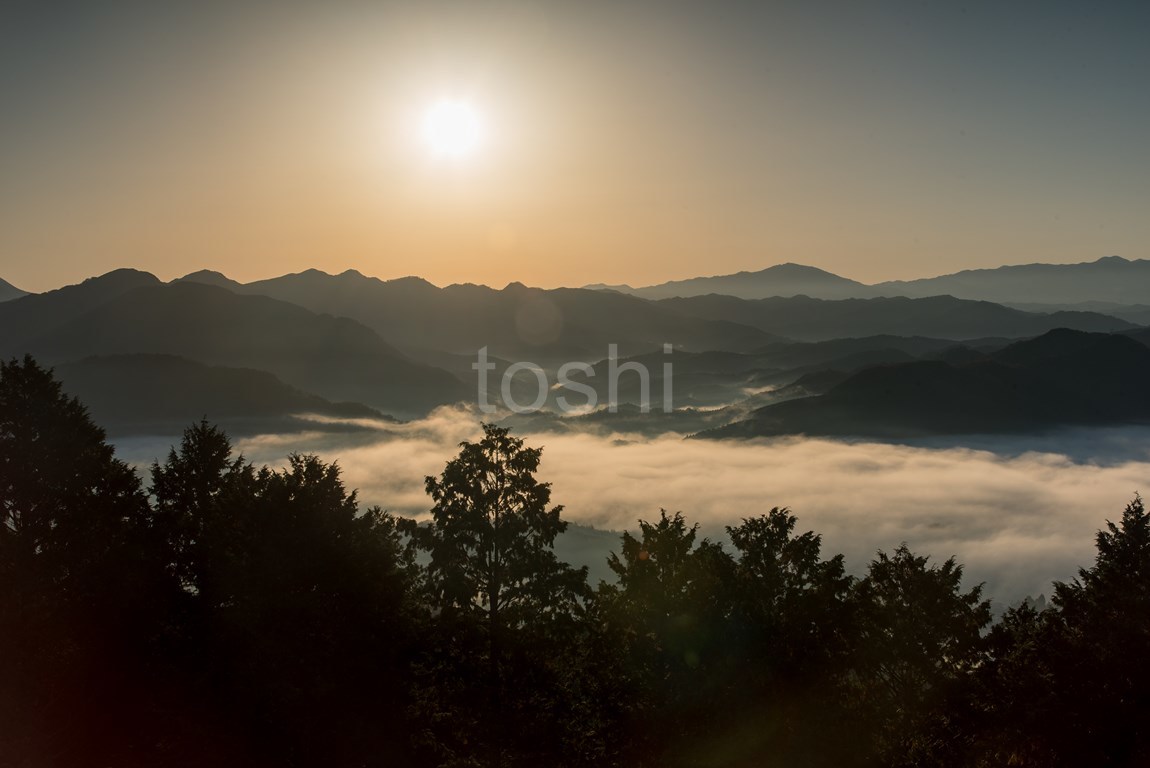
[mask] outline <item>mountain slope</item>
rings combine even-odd
[[[87,279],[81,283],[39,294],[32,294],[0,304],[0,349],[10,349],[15,341],[34,332],[43,333],[49,329],[66,323],[122,295],[138,288],[161,285],[160,281],[149,273],[128,269],[120,269],[100,276]]]
[[[273,373],[289,384],[335,401],[359,401],[395,414],[417,414],[435,406],[465,398],[471,393],[459,380],[444,371],[409,360],[366,327],[350,319],[319,315],[297,306],[262,296],[240,296],[221,288],[190,282],[166,285],[156,284],[131,290],[61,323],[36,304],[25,313],[8,313],[9,331],[0,341],[0,355],[31,353],[51,364],[100,355],[144,353],[176,355],[209,364],[262,369]],[[11,304],[13,310],[38,297],[27,297]],[[0,304],[0,313],[11,307]]]
[[[169,355],[136,354],[93,357],[57,366],[54,371],[68,393],[79,398],[90,411],[95,421],[115,434],[152,434],[175,433],[204,416],[234,434],[282,431],[301,428],[316,429],[316,423],[295,418],[300,414],[313,414],[337,419],[384,418],[378,411],[356,403],[335,403],[289,386],[268,372],[249,369],[212,366]]]
[[[1073,264],[1035,264],[1004,266],[993,269],[966,270],[957,273],[919,280],[885,282],[873,286],[876,295],[921,297],[946,294],[957,297],[1007,303],[1019,302],[1057,304],[1078,303],[1092,301],[1131,304],[1144,303],[1150,293],[1150,260],[1127,260],[1117,256],[1109,256],[1093,262]]]
[[[1090,334],[1062,329],[1008,346],[978,361],[955,364],[942,361],[921,361],[866,369],[845,379],[823,395],[766,406],[754,412],[749,419],[699,435],[716,438],[791,434],[908,437],[942,434],[1017,432],[1071,424],[1106,424],[1150,421],[1150,348],[1122,335]]]
[[[954,340],[913,336],[876,335],[874,336],[846,337],[814,342],[787,342],[771,344],[756,352],[773,366],[786,369],[807,368],[823,365],[836,360],[890,350],[896,350],[914,358],[935,358],[954,350],[956,346]],[[973,345],[980,347],[998,348],[1009,343],[1003,339],[984,338],[970,341]]]
[[[942,339],[962,340],[989,337],[1017,337],[1034,336],[1059,327],[1096,332],[1114,332],[1134,328],[1133,324],[1100,314],[1080,312],[1062,312],[1050,314],[1032,314],[990,303],[965,300],[944,296],[916,299],[901,297],[833,301],[800,297],[747,300],[718,295],[659,300],[659,305],[686,315],[747,325],[771,333],[802,341],[820,341],[848,337],[889,335],[898,336],[925,336]]]
[[[1140,326],[1150,325],[1150,305],[1144,304],[1125,304],[1102,301],[1087,301],[1083,302],[1045,303],[1011,302],[1004,305],[1027,312],[1042,313],[1051,313],[1061,311],[1076,311],[1095,312],[1118,318]]]
[[[27,292],[17,288],[7,281],[0,279],[0,303],[9,301],[29,294]]]

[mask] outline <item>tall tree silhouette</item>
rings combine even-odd
[[[989,634],[989,658],[980,672],[976,703],[982,717],[970,725],[967,737],[974,743],[975,757],[963,765],[1016,765],[1025,768],[1069,768],[1073,766],[1138,766],[1150,764],[1150,660],[1150,517],[1140,496],[1133,497],[1117,523],[1109,521],[1096,538],[1097,555],[1093,566],[1080,569],[1076,580],[1056,583],[1051,606],[1040,612],[1027,603],[1009,610]]]
[[[842,701],[841,681],[847,670],[856,625],[849,594],[854,580],[846,574],[843,555],[821,558],[821,536],[811,531],[795,533],[797,518],[786,508],[775,508],[726,528],[737,554],[735,577],[729,587],[731,598],[733,648],[738,657],[733,667],[738,681],[727,700],[726,721],[732,724],[730,739],[741,739],[745,751],[758,757],[817,765],[849,765],[858,758],[857,742],[853,744]],[[842,737],[828,740],[825,735],[833,729]]]
[[[728,697],[736,682],[730,672],[729,636],[730,602],[735,563],[722,546],[705,539],[698,542],[698,525],[689,525],[682,514],[661,510],[658,521],[639,520],[639,537],[626,532],[622,535],[620,551],[609,556],[608,564],[617,577],[617,583],[599,585],[594,606],[598,618],[612,630],[621,662],[619,672],[635,695],[627,728],[626,763],[633,765],[691,764],[698,755],[717,748],[712,738],[715,708]]]
[[[543,450],[525,447],[522,439],[509,436],[509,430],[485,423],[483,438],[477,442],[462,442],[459,456],[448,462],[440,477],[426,477],[426,489],[434,502],[431,525],[418,529],[417,542],[431,554],[427,577],[435,604],[443,610],[483,614],[495,640],[500,628],[518,625],[575,608],[585,572],[571,569],[554,556],[554,539],[568,527],[561,517],[562,506],[549,507],[551,484],[539,482],[535,477]]]
[[[257,494],[258,481],[255,468],[241,456],[233,456],[231,444],[227,434],[204,419],[184,430],[179,448],[172,447],[164,463],[152,463],[150,489],[157,522],[163,531],[169,570],[202,610],[229,599],[218,579],[223,562],[238,543],[239,526]]]
[[[937,749],[955,749],[933,730],[940,722],[945,727],[947,710],[958,705],[968,694],[973,671],[985,660],[986,647],[981,632],[991,621],[990,602],[982,598],[981,584],[964,591],[962,587],[963,568],[952,557],[939,565],[929,565],[929,557],[916,555],[903,543],[891,555],[881,551],[869,566],[867,576],[858,583],[854,595],[858,617],[858,645],[855,669],[857,716],[871,722],[879,751],[887,764],[922,765],[937,759]]]
[[[1062,765],[1143,765],[1150,762],[1150,517],[1140,496],[1136,496],[1125,508],[1119,523],[1109,522],[1096,536],[1097,557],[1092,567],[1080,570],[1077,578],[1068,583],[1056,583],[1053,601],[1057,614],[1047,646],[1058,692],[1060,731],[1050,739],[1058,748]]]
[[[485,633],[490,706],[495,718],[489,718],[490,762],[501,764],[505,725],[498,716],[504,708],[503,661],[509,630],[533,628],[563,619],[580,611],[580,597],[585,593],[586,569],[575,570],[558,560],[553,550],[555,539],[568,526],[560,517],[562,506],[549,507],[551,486],[536,479],[542,449],[525,447],[522,439],[510,436],[509,430],[485,423],[481,441],[461,443],[459,455],[447,463],[440,477],[426,477],[426,488],[434,503],[430,525],[406,528],[414,544],[431,555],[426,570],[426,585],[431,605],[441,613],[443,623],[479,621]]]
[[[755,646],[762,652],[763,672],[770,676],[801,677],[813,666],[825,665],[844,654],[848,644],[846,635],[850,631],[847,602],[853,579],[846,574],[843,555],[835,555],[828,560],[821,560],[821,537],[811,531],[795,534],[796,517],[787,509],[773,508],[766,514],[741,520],[740,524],[726,529],[738,554],[738,584],[735,588],[736,612],[756,636]]]

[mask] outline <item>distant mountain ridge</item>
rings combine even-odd
[[[652,299],[718,294],[747,299],[804,296],[823,299],[898,297],[920,298],[945,295],[963,299],[993,302],[1037,312],[1064,310],[1095,311],[1140,321],[1150,320],[1150,259],[1128,259],[1114,255],[1087,262],[1064,264],[1035,263],[973,269],[919,279],[886,281],[868,285],[812,266],[786,262],[755,271],[681,279],[640,287],[618,284],[593,283],[576,290],[617,293]],[[495,290],[482,285],[456,284],[440,288],[421,278],[411,277],[383,280],[349,269],[335,276],[315,269],[243,284],[219,272],[205,269],[191,273],[171,282],[199,282],[239,292],[296,293],[290,300],[304,300],[306,289],[318,279],[340,279],[348,284],[355,281],[428,292],[465,288]],[[0,279],[0,302],[27,294]],[[108,274],[124,273],[147,274],[132,270],[118,270]],[[298,282],[294,288],[289,285],[291,278]]]
[[[917,297],[943,294],[1000,303],[1023,302],[1065,305],[1090,301],[1129,304],[1144,304],[1150,294],[1150,260],[1129,260],[1116,256],[1108,256],[1092,262],[1072,264],[1032,264],[1004,266],[992,269],[966,270],[938,277],[907,281],[888,281],[871,287],[880,294]]]
[[[868,295],[868,286],[814,267],[790,263],[784,263],[753,272],[743,271],[735,274],[679,280],[641,288],[631,288],[627,286],[590,286],[630,294],[650,299],[657,299],[712,294],[728,295],[748,299],[755,299],[776,296],[791,296],[804,295],[827,299],[857,298]]]
[[[1039,263],[967,270],[923,279],[886,281],[871,285],[848,279],[817,268],[787,263],[752,272],[677,280],[645,287],[597,284],[589,287],[656,299],[718,294],[748,299],[801,296],[824,299],[895,297],[921,298],[946,295],[958,298],[1008,304],[1052,305],[1060,309],[1091,302],[1120,306],[1145,304],[1150,293],[1150,260],[1128,260],[1118,256],[1106,256],[1095,261],[1072,264],[1049,264]]]

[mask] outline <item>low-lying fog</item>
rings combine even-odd
[[[553,502],[564,505],[566,520],[602,529],[636,529],[636,520],[657,518],[661,507],[701,523],[703,534],[722,539],[723,526],[783,505],[798,515],[800,529],[822,533],[824,554],[845,553],[850,571],[860,574],[878,549],[891,550],[901,542],[940,561],[954,554],[966,567],[967,583],[983,582],[998,606],[1050,591],[1050,581],[1073,579],[1078,567],[1093,563],[1095,533],[1108,519],[1116,520],[1135,492],[1150,490],[1150,428],[1119,428],[1066,431],[1043,437],[1023,438],[979,437],[956,442],[928,441],[915,445],[799,438],[737,442],[686,440],[674,434],[651,438],[622,434],[518,433],[529,445],[545,447],[539,477],[553,484]],[[281,465],[289,452],[314,452],[341,465],[348,488],[358,488],[363,505],[378,504],[398,514],[426,515],[425,475],[439,473],[462,441],[479,435],[479,418],[463,409],[442,409],[423,420],[406,424],[363,424],[361,431],[272,435],[236,440],[237,447],[253,462]],[[601,559],[618,543],[616,537],[581,531],[567,543],[567,558],[592,565],[593,580],[609,575]],[[175,438],[128,438],[117,442],[119,456],[144,468],[154,459],[163,457]]]

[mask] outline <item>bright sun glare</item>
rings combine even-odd
[[[427,145],[433,153],[440,156],[461,157],[473,153],[482,140],[482,125],[479,115],[472,105],[464,101],[456,100],[441,100],[430,107],[424,117],[422,134]]]

